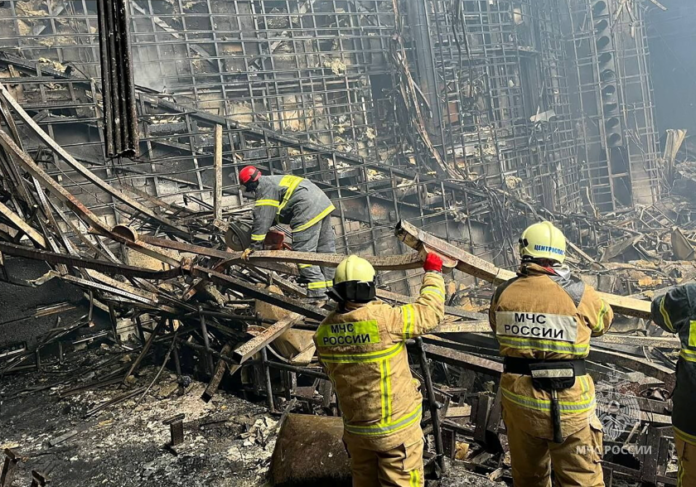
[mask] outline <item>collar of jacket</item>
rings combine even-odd
[[[343,306],[344,306],[344,312],[342,313],[339,310],[338,314],[343,314],[347,314],[353,311],[359,310],[371,305],[376,304],[382,302],[376,299],[366,303],[345,302]]]
[[[553,276],[557,273],[553,270],[532,262],[523,262],[520,266],[517,273],[521,277],[527,277],[537,275],[544,275]]]

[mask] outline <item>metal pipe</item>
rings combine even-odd
[[[425,351],[422,338],[418,337],[415,341],[419,352],[419,356],[422,374],[424,378],[431,415],[432,424],[438,463],[442,473],[446,472],[447,465],[446,464],[441,429],[441,422],[439,416],[439,408],[435,397],[435,393]]]
[[[262,366],[265,378],[265,383],[267,395],[267,399],[269,411],[273,412],[275,409],[270,371],[266,346],[261,351],[262,362]]]

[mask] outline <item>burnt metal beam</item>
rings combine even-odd
[[[288,251],[256,251],[249,256],[249,262],[282,262],[296,264],[308,263],[324,267],[337,267],[346,257],[345,255],[324,253]],[[177,241],[138,234],[137,239],[142,242],[159,247],[228,260],[230,264],[243,262],[241,258],[242,252],[230,252],[199,246]],[[368,260],[377,271],[387,270],[403,270],[416,269],[422,267],[422,260],[418,254],[410,254],[408,255],[380,256],[362,256]]]
[[[0,129],[0,145],[11,154],[18,163],[44,186],[48,189],[49,193],[67,204],[75,213],[83,218],[92,226],[94,230],[117,241],[175,267],[179,265],[179,262],[149,246],[141,242],[136,242],[114,232],[109,228],[88,208],[77,198],[54,180],[21,148],[15,142],[6,132]],[[41,132],[54,146],[64,152],[59,146],[42,131]],[[0,83],[0,95],[7,92]],[[94,174],[89,173],[100,181]],[[22,111],[23,115],[28,115]]]
[[[322,321],[329,313],[324,309],[304,303],[301,301],[294,299],[259,288],[251,284],[243,282],[233,277],[198,266],[193,266],[190,270],[192,276],[204,279],[224,288],[228,288],[242,293],[246,296],[263,301],[270,304],[275,305],[315,320]]]
[[[628,369],[640,372],[648,376],[656,378],[664,382],[667,389],[672,390],[676,383],[676,377],[674,371],[669,368],[654,362],[649,362],[642,358],[637,358],[623,353],[596,349],[598,348],[592,348],[587,359],[602,363],[612,363]]]
[[[139,154],[139,133],[137,112],[136,107],[132,57],[130,41],[130,19],[127,0],[97,0],[97,10],[102,81],[102,96],[104,108],[105,136],[107,155],[111,157],[133,157]]]
[[[503,364],[495,361],[479,357],[466,353],[448,348],[444,346],[434,345],[425,343],[424,348],[430,358],[452,365],[461,367],[493,376],[500,376],[503,372]]]
[[[214,373],[205,390],[201,398],[206,402],[210,402],[216,393],[224,376],[225,372],[229,365],[230,371],[230,376],[237,372],[241,366],[228,364],[223,359],[218,359]],[[233,344],[228,342],[220,351],[220,355],[227,357],[232,350]]]
[[[182,268],[175,268],[164,271],[158,271],[121,264],[46,251],[0,241],[0,251],[4,254],[34,260],[44,261],[50,264],[61,264],[77,268],[92,269],[107,274],[111,274],[157,280],[164,280],[174,278],[182,275]]]
[[[10,449],[4,449],[5,458],[2,471],[0,474],[0,487],[11,487],[16,471],[18,465],[20,461],[20,456]]]
[[[170,229],[184,234],[188,234],[187,230],[166,218],[157,214],[153,211],[132,198],[122,191],[115,188],[103,180],[79,162],[65,150],[42,129],[11,95],[4,86],[0,82],[0,98],[4,99],[32,132],[48,147],[57,154],[73,169],[90,182],[126,205],[149,218],[160,223]],[[2,145],[8,150],[10,150],[5,144]]]

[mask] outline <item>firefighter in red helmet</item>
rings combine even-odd
[[[294,175],[276,176],[264,176],[259,169],[253,166],[246,166],[239,173],[240,183],[246,187],[246,191],[255,193],[254,220],[251,239],[251,247],[244,251],[243,258],[247,259],[252,252],[261,248],[268,232],[273,225],[279,223],[288,224],[292,229],[293,251],[304,252],[335,253],[335,234],[331,225],[330,214],[336,209],[330,200],[322,190],[309,180]],[[307,287],[309,297],[317,300],[324,299],[328,289],[332,287],[335,269],[303,264],[299,264],[300,282]]]

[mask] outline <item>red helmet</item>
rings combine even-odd
[[[260,179],[261,175],[260,170],[253,166],[246,166],[240,171],[239,176],[240,183],[246,186],[251,182],[256,182]]]

